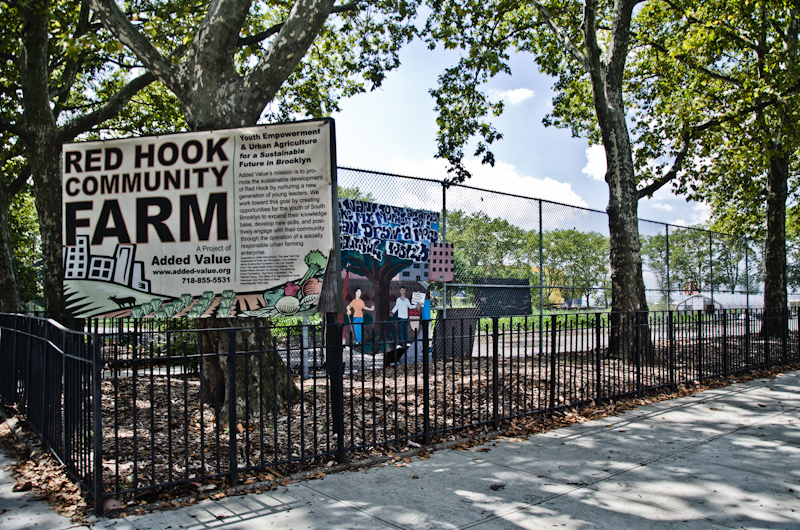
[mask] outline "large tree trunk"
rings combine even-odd
[[[60,158],[61,143],[55,131],[43,125],[40,132],[35,138],[27,143],[27,150],[33,174],[36,191],[36,206],[38,214],[40,234],[42,242],[43,274],[43,283],[45,307],[49,317],[60,319],[64,309],[63,288],[62,233],[62,195]]]
[[[630,36],[630,29],[635,0],[619,0],[614,3],[613,22],[607,55],[602,56],[598,39],[597,4],[592,1],[585,2],[583,28],[586,53],[586,66],[592,86],[593,100],[607,160],[606,182],[609,188],[609,204],[607,210],[609,218],[612,291],[612,322],[610,344],[610,354],[631,358],[637,362],[655,362],[655,353],[651,342],[642,270],[641,248],[638,229],[638,192],[623,95],[624,74]]]
[[[52,111],[49,91],[48,44],[48,26],[47,5],[42,6],[33,4],[31,10],[24,13],[23,55],[20,79],[22,83],[25,133],[22,138],[26,148],[26,153],[33,175],[36,194],[36,205],[39,219],[42,242],[43,272],[43,285],[46,311],[59,318],[63,311],[63,290],[61,177],[60,156],[62,140]]]
[[[767,175],[766,218],[767,230],[765,252],[765,281],[764,304],[765,311],[762,332],[766,336],[776,336],[781,334],[788,324],[786,317],[788,313],[787,284],[787,270],[785,238],[786,205],[787,197],[787,184],[789,176],[789,158],[785,153],[777,152],[770,157]]]
[[[623,115],[607,125],[609,140],[605,141],[608,166],[606,177],[610,189],[608,211],[610,236],[610,251],[612,290],[612,311],[610,349],[612,355],[624,357],[635,362],[655,363],[657,359],[650,337],[648,322],[648,310],[643,279],[641,251],[638,227],[638,199],[630,146]]]
[[[301,393],[292,380],[286,365],[274,348],[272,336],[267,319],[213,318],[196,319],[202,355],[202,389],[204,401],[215,410],[216,423],[222,427],[229,424],[231,405],[229,398],[231,389],[235,397],[236,421],[245,421],[250,418],[271,415],[274,420],[279,412],[301,399]],[[229,378],[231,357],[235,358],[235,379],[233,389]]]

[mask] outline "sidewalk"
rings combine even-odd
[[[744,528],[800,529],[800,372],[789,373],[772,380],[760,379],[630,411],[622,415],[576,425],[520,441],[496,441],[468,450],[436,451],[428,460],[415,459],[404,467],[387,466],[330,475],[321,480],[292,484],[275,491],[203,502],[191,507],[119,519],[100,519],[95,527],[119,530],[178,529],[415,529],[611,529],[615,530],[661,528],[702,529]],[[0,528],[14,530],[36,526],[49,529],[70,528],[70,524],[40,504],[11,493],[11,479],[0,471]]]

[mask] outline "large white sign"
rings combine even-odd
[[[333,120],[327,119],[239,129],[63,145],[63,228],[66,309],[73,316],[190,316],[268,316],[314,313],[327,263],[334,250],[333,224],[334,146]]]

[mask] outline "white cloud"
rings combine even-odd
[[[589,206],[572,188],[571,184],[556,181],[550,178],[541,179],[519,174],[513,164],[497,161],[494,167],[482,164],[479,159],[473,158],[464,164],[473,177],[464,183],[470,187],[584,207]],[[485,211],[490,217],[506,219],[514,225],[529,229],[539,228],[538,203],[529,199],[489,193],[462,188],[448,190],[447,201],[448,210],[462,209],[468,212]],[[402,206],[437,211],[441,208],[442,193],[440,187],[413,180],[398,179],[391,188],[385,190],[386,198],[375,194],[375,198],[380,202],[396,203],[398,194],[402,194]],[[397,174],[441,180],[447,178],[447,162],[437,159],[414,161],[395,157],[391,163],[390,171]],[[562,207],[547,206],[544,220],[548,226],[572,217],[585,215],[585,211]]]
[[[689,216],[671,221],[670,222],[671,224],[689,227],[703,224],[711,220],[711,208],[707,205],[703,203],[694,203],[689,212],[681,212]]]
[[[604,149],[602,145],[594,145],[587,148],[586,152],[587,164],[582,170],[583,173],[596,180],[600,181],[604,181],[607,167]]]
[[[494,89],[490,90],[488,94],[490,99],[495,101],[502,100],[514,105],[518,104],[535,96],[535,92],[526,88],[519,88],[510,90],[502,91]]]
[[[651,207],[657,210],[667,212],[671,212],[675,210],[675,208],[671,205],[665,203],[661,203],[658,202],[650,204]]]
[[[702,224],[710,221],[711,217],[711,207],[704,203],[696,203],[692,209],[692,224],[695,225]]]

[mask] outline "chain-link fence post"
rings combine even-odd
[[[714,260],[713,253],[713,234],[709,231],[708,235],[709,237],[709,271],[710,292],[712,312],[714,309],[714,291],[715,287],[714,280],[714,271],[713,264]]]
[[[670,273],[670,240],[669,225],[665,225],[666,232],[665,245],[666,267],[666,274],[667,296],[667,309],[669,310],[671,306],[671,293],[672,287]]]
[[[543,255],[543,236],[542,213],[542,201],[538,200],[538,207],[539,251],[539,305],[539,351],[541,355],[543,351],[543,337],[544,325],[543,320],[544,298],[544,278]]]

